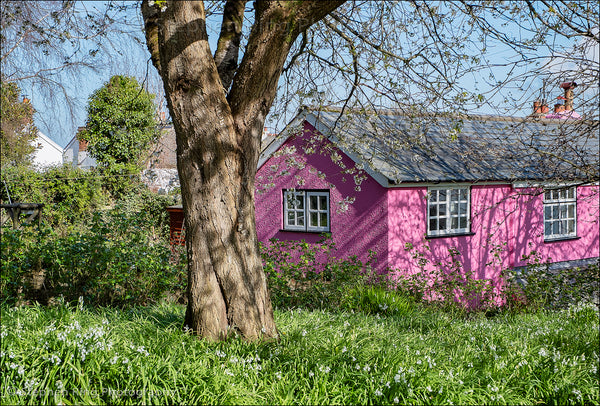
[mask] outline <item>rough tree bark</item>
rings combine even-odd
[[[278,337],[258,248],[254,207],[254,185],[263,125],[275,97],[281,71],[292,44],[300,33],[339,6],[344,1],[314,1],[300,2],[258,1],[254,3],[255,14],[246,49],[239,67],[237,62],[245,1],[227,1],[224,7],[223,25],[215,58],[211,55],[206,27],[206,16],[203,2],[169,1],[163,11],[143,0],[142,6],[147,42],[154,63],[162,77],[168,104],[176,132],[178,168],[186,227],[186,246],[188,257],[188,304],[184,324],[201,336],[216,340],[223,339],[235,331],[248,339]]]

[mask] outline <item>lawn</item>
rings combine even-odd
[[[377,313],[309,311],[299,309],[275,311],[281,339],[277,342],[248,343],[236,337],[221,343],[209,343],[181,330],[184,307],[165,303],[155,306],[121,310],[66,305],[2,308],[1,381],[1,404],[403,404],[599,404],[599,311],[594,305],[574,306],[566,310],[498,314],[492,317],[447,312],[416,304],[394,311],[383,308]]]

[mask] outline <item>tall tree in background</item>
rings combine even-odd
[[[143,89],[135,78],[119,75],[115,75],[99,89],[94,92],[90,97],[87,111],[88,115],[85,128],[78,136],[80,140],[88,142],[88,150],[101,166],[107,168],[124,167],[137,168],[141,165],[141,160],[151,143],[156,140],[158,133],[154,96]]]
[[[0,141],[0,160],[2,168],[8,165],[15,166],[30,163],[32,158],[32,153],[36,150],[33,141],[37,138],[38,131],[33,122],[33,117],[34,109],[30,102],[26,99],[22,100],[19,87],[14,83],[8,83],[2,82],[0,89],[0,104],[1,118]]]

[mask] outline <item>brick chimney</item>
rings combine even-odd
[[[540,117],[548,113],[549,109],[546,103],[542,101],[538,100],[537,100],[533,102],[533,111],[532,116],[536,117]]]
[[[560,87],[564,89],[564,95],[565,105],[564,110],[567,111],[572,111],[573,109],[573,91],[572,89],[578,86],[576,82],[563,82],[565,83],[561,83]]]

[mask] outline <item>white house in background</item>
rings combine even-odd
[[[89,169],[97,166],[97,162],[94,158],[90,156],[87,150],[87,142],[78,140],[76,135],[71,140],[66,146],[62,155],[62,162],[71,164],[75,167],[78,167],[84,169]]]
[[[63,162],[63,148],[61,147],[51,139],[39,131],[37,137],[32,143],[36,149],[33,154],[32,162],[36,168],[43,169],[55,165],[61,165]]]

